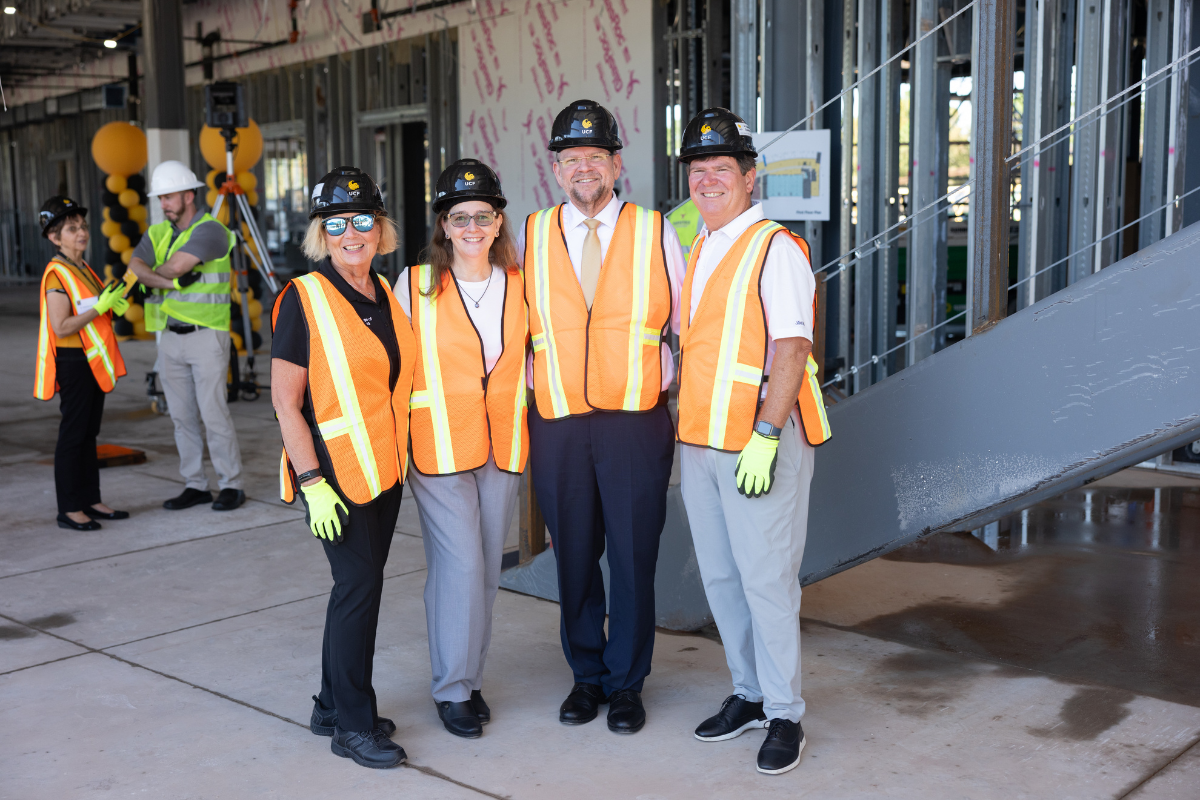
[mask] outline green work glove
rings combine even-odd
[[[316,483],[306,486],[300,486],[306,510],[306,522],[315,536],[335,545],[343,540],[342,528],[348,523],[348,508],[330,484],[322,478]]]
[[[769,493],[772,486],[777,459],[778,439],[767,437],[755,432],[738,457],[735,474],[737,488],[740,493],[750,498],[755,498]]]
[[[113,315],[118,317],[123,316],[130,306],[130,301],[124,297],[118,297],[112,306]]]
[[[98,296],[93,308],[98,315],[102,315],[110,311],[121,297],[124,291],[125,287],[123,283],[111,283],[106,285]]]
[[[180,291],[200,280],[201,276],[200,272],[193,270],[172,280],[172,283],[175,289]]]

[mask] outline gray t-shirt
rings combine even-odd
[[[228,249],[228,230],[218,222],[210,220],[197,226],[186,243],[176,252],[183,252],[195,256],[203,262],[224,256]],[[133,256],[154,267],[161,266],[156,263],[153,245],[149,236],[144,235],[134,250]],[[182,232],[172,228],[172,244]]]

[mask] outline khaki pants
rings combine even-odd
[[[219,489],[242,489],[242,468],[239,446],[226,398],[230,340],[229,332],[200,327],[191,333],[180,334],[163,330],[158,346],[157,368],[175,430],[175,439],[180,458],[180,473],[189,488],[205,491],[210,487],[202,462],[204,443],[201,433],[201,421],[205,429],[210,458],[217,475]]]

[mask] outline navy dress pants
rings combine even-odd
[[[531,469],[534,487],[551,536],[558,569],[562,647],[575,681],[599,685],[606,694],[623,689],[641,690],[652,664],[655,618],[654,579],[660,536],[665,522],[666,496],[673,460],[675,430],[665,403],[647,413],[597,412],[585,416],[546,421],[531,407],[529,416]],[[606,603],[600,560],[606,549],[610,572],[608,637],[604,629]]]

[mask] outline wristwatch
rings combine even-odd
[[[756,423],[753,429],[755,433],[757,433],[767,438],[775,439],[779,439],[783,429],[775,426],[767,420],[760,419]]]

